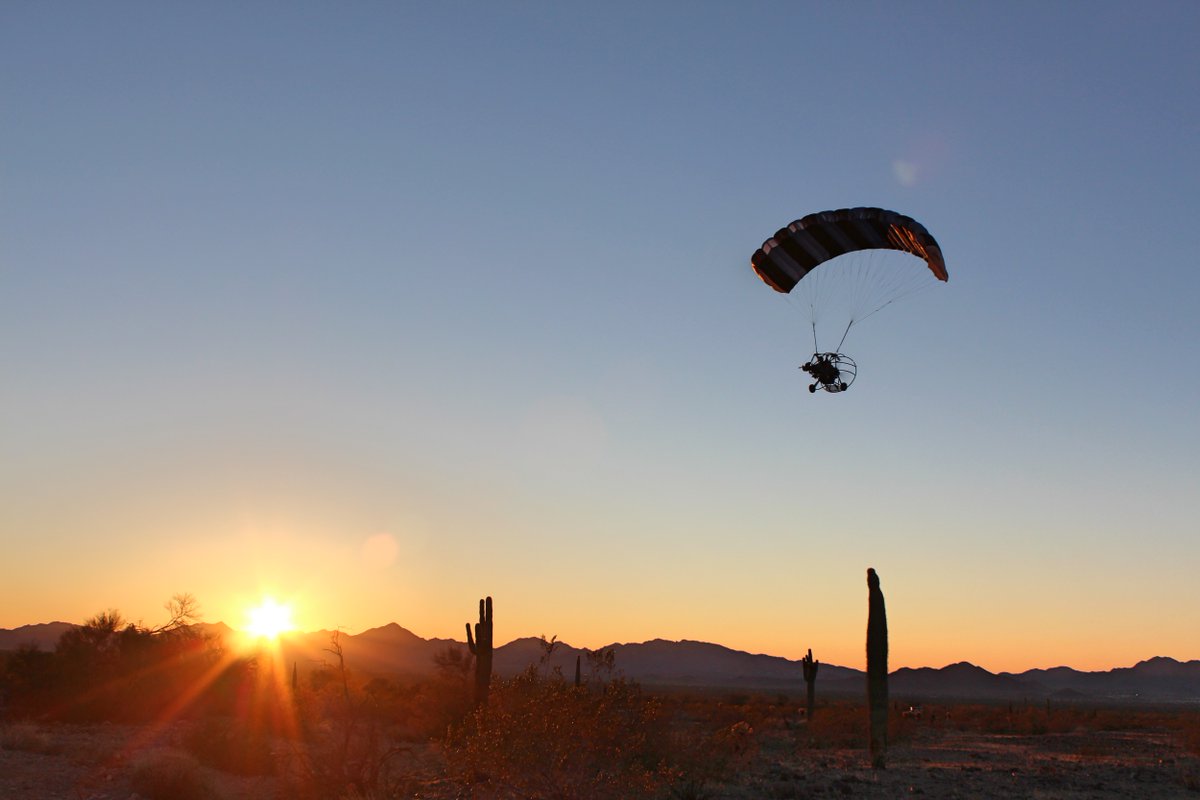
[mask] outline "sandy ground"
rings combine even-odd
[[[10,727],[0,740],[7,747],[0,747],[0,800],[116,800],[128,800],[139,797],[132,785],[132,775],[140,762],[178,752],[184,725],[178,724],[159,730],[110,724],[82,725],[59,724],[40,726],[23,724]],[[220,798],[270,798],[275,796],[273,780],[265,777],[247,778],[201,768]]]
[[[1024,736],[965,733],[951,731],[925,731],[891,752],[888,770],[869,770],[864,752],[832,749],[793,751],[787,747],[765,748],[731,785],[705,788],[704,797],[742,800],[757,798],[1034,798],[1041,800],[1144,798],[1200,798],[1200,757],[1184,752],[1168,732],[1086,732]],[[131,778],[139,761],[178,751],[182,733],[178,726],[158,731],[115,725],[60,725],[11,727],[0,743],[0,798],[18,800],[131,800],[138,797]],[[281,797],[273,778],[234,776],[206,768],[202,770],[217,799],[232,800]],[[471,797],[469,790],[438,780],[413,796],[432,798]]]
[[[920,736],[905,746],[892,748],[887,770],[875,771],[866,766],[866,755],[859,751],[807,751],[783,757],[757,769],[742,788],[730,790],[728,797],[801,798],[861,797],[866,798],[896,798],[912,796],[935,798],[1037,798],[1041,800],[1143,798],[1200,798],[1200,758],[1182,753],[1172,734],[1151,732],[1123,733],[1095,732],[1025,736],[947,732]]]

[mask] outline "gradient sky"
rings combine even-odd
[[[879,570],[888,604],[893,668],[971,661],[996,671],[1059,665],[1101,670],[1157,655],[1200,659],[1200,377],[1196,221],[1200,213],[1200,4],[1180,3],[631,3],[144,3],[4,3],[0,26],[0,627],[83,618],[112,606],[152,624],[173,592],[195,593],[208,620],[239,624],[264,592],[294,605],[301,626],[358,631],[395,620],[422,636],[459,637],[483,594],[495,596],[498,640],[545,633],[581,647],[661,637],[702,639],[752,651],[862,666],[869,565]],[[941,242],[952,279],[858,325],[846,345],[861,374],[845,395],[810,395],[802,372],[812,339],[796,309],[752,275],[748,257],[774,230],[811,211],[857,205],[889,207],[921,219]]]

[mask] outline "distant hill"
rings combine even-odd
[[[194,630],[207,637],[220,639],[223,641],[236,635],[235,631],[223,622],[211,623],[200,622],[191,626]]]
[[[1102,698],[1116,700],[1167,702],[1195,702],[1200,700],[1200,660],[1181,661],[1164,657],[1156,657],[1137,663],[1133,667],[1094,672],[1081,672],[1068,667],[1029,670],[1014,677],[1041,687],[1048,693],[1077,692],[1089,698]]]
[[[1200,702],[1200,659],[1184,662],[1158,656],[1129,667],[1100,672],[1085,672],[1066,667],[997,674],[965,662],[934,668],[901,668],[890,674],[889,689],[893,697],[906,703],[927,700],[1038,700],[1047,698],[1061,702]],[[743,652],[710,642],[655,640],[639,643],[616,643],[602,649],[614,651],[616,673],[648,685],[799,693],[804,687],[800,662],[776,656]],[[435,656],[452,648],[466,653],[466,643],[448,639],[425,639],[393,622],[355,635],[337,634],[347,667],[358,674],[418,677],[433,673]],[[543,665],[545,649],[540,639],[528,637],[512,641],[495,649],[494,671],[501,676],[512,676],[535,664],[547,672],[557,667],[567,679],[573,677],[577,657],[581,657],[583,675],[590,674],[585,650],[560,642]],[[283,659],[304,671],[337,661],[332,651],[332,630],[281,636],[280,647]],[[13,650],[24,644],[34,644],[51,651],[63,632],[73,627],[70,623],[53,622],[0,631],[0,650]],[[865,674],[860,670],[822,663],[818,675],[818,691],[825,696],[857,696],[863,692]],[[197,626],[206,635],[227,639],[237,634],[223,623],[202,623]]]
[[[417,676],[429,674],[434,670],[434,655],[450,646],[465,648],[465,644],[443,639],[423,639],[394,622],[382,627],[370,629],[356,635],[337,633],[337,640],[348,668],[360,673]],[[314,633],[291,634],[281,637],[281,651],[284,659],[309,669],[321,664],[336,664],[336,657],[332,651],[334,631],[319,631]]]
[[[643,643],[615,645],[616,663],[627,675],[648,683],[672,684],[692,686],[720,686],[762,689],[794,689],[803,685],[802,668],[799,662],[776,656],[746,653],[715,644],[687,640],[678,642],[658,639]],[[829,664],[820,664],[817,678],[832,682],[865,677],[861,671]]]
[[[76,626],[70,623],[56,622],[32,624],[23,626],[13,629],[0,629],[0,651],[9,650],[16,650],[23,646],[34,645],[44,651],[53,650],[56,643],[63,633]]]
[[[889,693],[893,695],[921,696],[925,697],[998,698],[1008,699],[1045,694],[1043,690],[1013,676],[994,674],[980,667],[961,661],[939,669],[923,668],[914,669],[902,668],[892,673],[889,678]]]
[[[705,642],[656,640],[642,643],[612,644],[600,649],[614,651],[616,673],[646,684],[686,687],[730,687],[763,690],[794,690],[803,685],[800,663],[776,656],[752,654]],[[515,675],[533,664],[539,664],[544,651],[540,638],[522,638],[495,649],[494,669],[500,675]],[[581,668],[585,677],[590,673],[585,650],[559,643],[544,668],[548,670],[558,666],[567,677],[573,676],[576,657],[583,656]],[[864,675],[858,671],[832,665],[822,665],[820,674],[834,680]]]

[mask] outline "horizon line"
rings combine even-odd
[[[903,665],[889,668],[889,674],[905,669],[914,670],[928,669],[936,671],[963,664],[983,670],[993,675],[1021,675],[1027,672],[1038,670],[1070,669],[1084,674],[1111,672],[1118,669],[1131,669],[1139,665],[1159,660],[1168,660],[1180,664],[1200,663],[1200,658],[1183,659],[1159,654],[1138,660],[1126,666],[1116,665],[1103,669],[1084,670],[1063,663],[1045,667],[1030,667],[1020,671],[1006,670],[994,671],[980,664],[964,659],[950,662],[940,667],[927,665],[915,666]],[[578,647],[560,639],[556,640],[558,646],[583,651],[595,651],[619,646],[623,647],[650,644],[656,642],[675,644],[693,643],[718,647],[736,653],[759,657],[776,658],[793,663],[800,664],[801,660],[770,653],[741,650],[716,642],[693,639],[672,639],[661,636],[637,642],[612,642],[597,648]],[[298,629],[281,632],[276,638],[283,639],[321,634],[339,633],[354,637],[393,626],[397,627],[426,642],[443,641],[467,646],[466,640],[438,637],[425,637],[394,621],[366,628],[355,633],[341,627],[316,629],[305,631]],[[204,626],[216,627],[222,626],[237,634],[251,636],[246,630],[230,625],[222,620],[214,622],[200,620],[187,627]],[[78,626],[82,624],[57,620],[48,622],[30,623],[13,628],[0,628],[0,632],[15,632],[21,628],[55,625],[69,625]],[[525,640],[539,641],[539,636],[527,635],[514,638],[501,645],[496,645],[497,649]],[[826,662],[819,662],[834,667],[861,672],[865,669]]]

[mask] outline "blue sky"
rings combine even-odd
[[[511,636],[547,633],[579,645],[684,636],[798,658],[809,646],[835,664],[861,661],[865,567],[878,568],[890,606],[896,665],[971,660],[992,668],[1125,665],[1152,655],[1200,658],[1196,479],[1200,448],[1194,220],[1199,209],[1200,12],[1194,4],[876,4],[230,4],[8,4],[0,12],[0,537],[0,626],[83,617],[112,605],[150,621],[173,591],[196,592],[211,619],[231,618],[264,590],[291,599],[306,625],[357,630],[395,620],[426,636],[456,636],[482,593],[494,594]],[[749,255],[778,228],[811,211],[857,205],[891,207],[925,222],[944,248],[951,280],[857,325],[845,347],[861,368],[851,392],[811,397],[797,368],[812,350],[806,322],[750,272]]]

